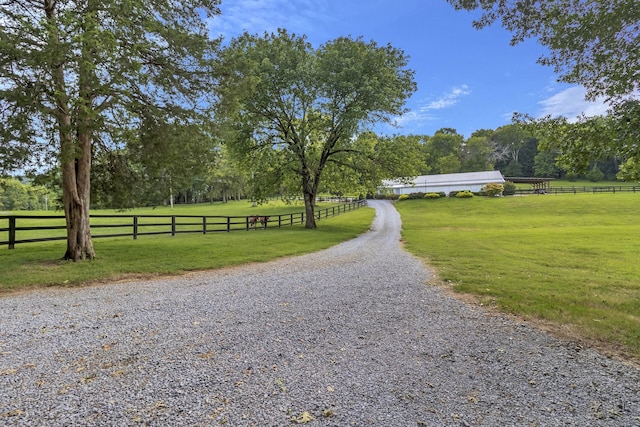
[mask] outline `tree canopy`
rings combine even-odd
[[[553,0],[537,2],[526,0],[448,0],[456,9],[483,10],[483,15],[473,23],[478,28],[482,28],[499,20],[504,28],[512,32],[512,45],[531,37],[549,49],[549,54],[540,58],[539,63],[553,66],[561,81],[583,85],[587,90],[587,98],[592,100],[599,96],[605,96],[613,106],[607,117],[579,117],[576,123],[562,117],[548,117],[538,120],[520,115],[514,118],[515,122],[528,123],[532,132],[540,136],[544,143],[543,148],[558,150],[558,162],[571,171],[582,173],[596,160],[617,157],[624,161],[619,177],[626,179],[640,179],[640,152],[638,148],[638,136],[640,132],[638,95],[640,87],[640,3],[636,0]]]
[[[261,36],[246,33],[232,40],[220,56],[220,78],[215,89],[219,99],[215,118],[224,121],[224,140],[230,151],[245,162],[255,188],[278,188],[291,187],[305,198],[307,228],[315,228],[314,207],[322,178],[330,174],[333,181],[349,171],[351,182],[364,182],[375,171],[384,170],[389,177],[413,175],[410,157],[399,163],[397,159],[409,144],[398,144],[398,151],[388,150],[388,140],[373,138],[361,134],[377,122],[391,122],[393,117],[404,113],[404,102],[416,89],[412,70],[407,68],[408,59],[402,51],[391,46],[379,46],[374,42],[366,42],[359,38],[340,37],[314,49],[305,37],[281,31]],[[256,197],[263,195],[256,189]]]
[[[476,28],[483,28],[497,21],[512,34],[512,45],[529,38],[535,39],[549,50],[549,54],[539,58],[540,64],[552,66],[562,81],[587,87],[589,99],[594,99],[599,96],[605,96],[612,99],[628,97],[639,90],[640,74],[640,3],[636,0],[557,0],[541,1],[519,0],[510,1],[500,0],[448,0],[456,9],[483,10],[483,15],[473,23]]]
[[[63,205],[67,222],[67,259],[76,260],[95,257],[89,229],[90,182],[92,158],[102,152],[123,148],[136,134],[144,118],[153,117],[157,122],[181,125],[193,123],[195,116],[202,112],[203,98],[211,84],[213,58],[218,42],[209,39],[204,14],[212,16],[218,13],[218,0],[153,1],[133,0],[13,0],[1,2],[0,15],[0,122],[0,167],[15,170],[34,160],[42,160],[48,166],[59,161],[62,172]]]

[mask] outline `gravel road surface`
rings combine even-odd
[[[421,262],[400,249],[400,217],[390,202],[370,202],[377,212],[371,231],[358,238],[319,253],[265,263],[153,281],[114,284],[76,289],[51,289],[0,298],[0,426],[288,426],[302,424],[322,426],[640,426],[640,370],[555,338],[528,326],[465,304],[426,284],[430,273]]]

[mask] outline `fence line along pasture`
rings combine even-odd
[[[578,186],[566,186],[552,187],[543,190],[537,189],[516,189],[516,194],[566,194],[589,193],[614,193],[618,192],[623,193],[627,192],[640,193],[640,186],[634,186],[626,185],[624,186],[586,186],[582,187]]]
[[[274,215],[222,216],[188,215],[109,215],[102,214],[90,215],[92,238],[121,237],[131,237],[135,240],[138,236],[167,234],[200,233],[204,234],[218,232],[244,231],[263,228],[277,228],[305,223],[305,212]],[[16,244],[61,240],[66,240],[66,235],[57,235],[60,230],[66,230],[64,215],[0,215],[0,239],[4,235],[7,240],[0,240],[0,246],[7,245],[9,249],[14,249]],[[366,206],[366,200],[359,200],[344,204],[319,210],[314,213],[317,220],[331,217]],[[260,218],[268,218],[262,222]],[[6,221],[6,228],[2,222]]]

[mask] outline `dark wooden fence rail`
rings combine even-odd
[[[229,232],[233,231],[258,229],[264,227],[259,221],[254,223],[249,220],[257,215],[241,216],[209,216],[187,215],[97,215],[91,215],[91,230],[93,238],[120,237],[131,237],[135,240],[138,236],[149,235],[169,234],[173,236],[184,233],[194,233]],[[8,240],[0,241],[0,246],[7,245],[9,249],[14,249],[16,244],[60,240],[66,240],[66,236],[18,238],[20,232],[35,231],[37,235],[48,230],[66,230],[64,215],[47,216],[25,215],[0,215],[0,221],[7,220],[7,228],[0,228],[0,237],[5,232]],[[279,228],[285,226],[291,226],[305,223],[305,212],[277,215],[269,215],[269,220],[265,223],[264,228]],[[352,202],[315,211],[316,219],[328,218],[366,206],[366,199]],[[36,225],[28,226],[29,222],[47,220],[60,220],[60,225]]]
[[[589,193],[613,193],[620,192],[622,193],[627,192],[640,193],[640,186],[596,186],[590,187],[569,186],[565,187],[552,187],[543,191],[532,189],[517,189],[515,194],[566,194]]]

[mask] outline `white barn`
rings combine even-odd
[[[468,190],[472,192],[479,192],[486,184],[493,183],[505,184],[505,180],[500,171],[485,171],[483,172],[477,172],[418,176],[408,183],[404,183],[400,181],[383,181],[383,189],[380,191],[391,191],[395,194],[399,195],[420,192],[426,193],[435,192],[443,192],[448,194],[453,191],[459,191]]]

